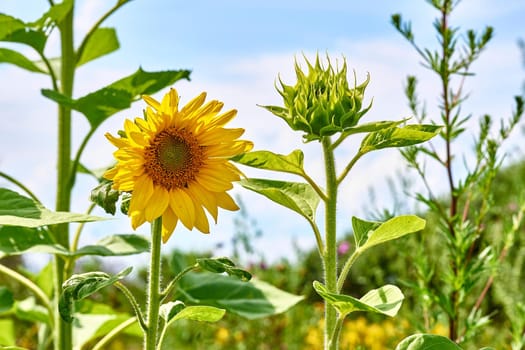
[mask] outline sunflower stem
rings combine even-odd
[[[337,197],[338,184],[335,166],[334,152],[331,145],[331,141],[329,137],[324,137],[322,140],[323,151],[325,164],[326,188],[327,199],[325,202],[325,238],[326,246],[322,257],[324,266],[324,279],[327,290],[332,293],[337,293],[337,268],[336,233],[336,219]],[[324,337],[325,349],[336,350],[338,347],[338,342],[332,339],[336,326],[337,317],[335,309],[325,301],[325,332]]]
[[[151,228],[152,237],[151,246],[151,254],[149,270],[147,317],[147,330],[145,334],[145,350],[156,350],[156,346],[158,334],[159,320],[160,294],[160,277],[161,253],[162,231],[162,216],[153,221]]]
[[[58,142],[57,165],[57,184],[56,207],[56,211],[70,211],[71,191],[68,185],[68,180],[70,172],[71,158],[71,109],[63,105],[59,105],[58,114]],[[69,12],[57,26],[60,32],[61,52],[61,69],[60,92],[67,97],[72,97],[75,69],[75,56],[74,47],[73,28],[74,4]],[[58,301],[64,280],[66,277],[66,269],[67,261],[59,255],[55,255],[54,260],[54,283],[55,299],[54,314],[56,329],[56,337],[54,345],[54,350],[68,350],[72,348],[72,328],[71,323],[64,321],[60,316],[58,309]],[[52,228],[55,241],[62,246],[69,248],[69,225],[67,223],[57,225]]]

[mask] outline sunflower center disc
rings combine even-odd
[[[159,160],[161,164],[166,170],[173,171],[179,171],[183,169],[188,163],[191,157],[189,148],[187,144],[181,138],[168,136],[163,139],[159,146]]]

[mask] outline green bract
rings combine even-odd
[[[262,106],[271,112],[285,120],[293,130],[300,130],[305,132],[304,139],[308,141],[317,140],[324,136],[329,136],[347,129],[356,125],[361,117],[371,108],[372,102],[366,108],[362,109],[363,104],[364,92],[369,82],[369,74],[364,82],[358,86],[354,75],[354,88],[350,88],[347,79],[347,68],[345,59],[341,70],[335,69],[327,57],[327,67],[322,66],[318,55],[314,66],[305,58],[308,69],[308,74],[302,71],[298,63],[294,63],[297,79],[295,86],[286,85],[279,79],[280,87],[276,88],[283,98],[285,107],[271,106]]]

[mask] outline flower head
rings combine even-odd
[[[219,115],[223,106],[221,102],[215,100],[205,103],[206,94],[202,93],[179,110],[179,97],[176,89],[171,89],[160,103],[149,96],[142,96],[147,105],[144,119],[126,120],[121,137],[115,137],[109,133],[105,136],[119,149],[113,154],[117,160],[116,166],[106,172],[103,177],[113,181],[113,188],[123,192],[131,192],[128,214],[134,229],[146,222],[162,217],[162,238],[165,243],[174,230],[179,220],[189,229],[196,228],[204,233],[209,233],[209,222],[203,208],[217,221],[218,207],[229,210],[238,210],[237,206],[233,200],[226,192],[233,187],[232,182],[240,179],[241,173],[228,159],[248,151],[252,148],[252,142],[237,139],[244,133],[244,129],[228,129],[223,127],[237,115],[234,109]]]
[[[361,117],[371,108],[371,104],[363,108],[364,93],[369,81],[369,77],[359,85],[355,82],[353,89],[349,85],[347,79],[347,71],[346,60],[340,70],[334,69],[327,56],[328,66],[324,67],[317,56],[313,65],[305,58],[308,70],[305,74],[296,61],[295,68],[297,80],[295,86],[285,84],[279,79],[281,89],[277,88],[284,101],[284,107],[274,106],[263,106],[271,112],[284,120],[292,129],[305,132],[304,137],[305,141],[319,140],[323,137],[336,134],[356,125]]]

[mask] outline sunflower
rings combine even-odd
[[[236,109],[219,114],[223,106],[222,102],[214,100],[205,104],[206,94],[202,93],[179,110],[179,97],[176,89],[171,89],[164,97],[160,103],[149,96],[142,96],[147,105],[144,118],[126,119],[121,137],[116,137],[108,133],[104,136],[119,149],[113,153],[118,163],[105,173],[104,177],[113,181],[113,188],[120,191],[132,193],[128,213],[134,230],[146,221],[151,222],[162,216],[162,240],[166,243],[180,220],[187,229],[196,228],[204,233],[209,233],[209,221],[204,209],[217,221],[218,207],[232,211],[239,209],[232,198],[227,193],[233,186],[232,182],[240,180],[241,173],[228,159],[248,151],[254,146],[251,142],[237,139],[245,132],[242,128],[230,129],[223,127],[236,116]]]

